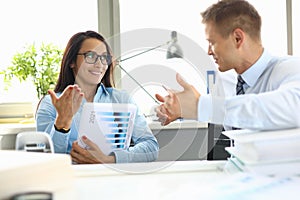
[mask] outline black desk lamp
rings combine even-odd
[[[171,34],[171,38],[172,38],[167,50],[167,53],[166,57],[167,59],[176,58],[183,58],[183,52],[181,48],[177,43],[177,33],[176,31],[172,31]]]
[[[120,62],[122,62],[135,57],[146,53],[164,46],[167,45],[168,45],[167,53],[166,57],[167,59],[176,58],[183,58],[183,52],[181,48],[177,43],[177,33],[176,31],[172,31],[171,34],[171,40],[165,43],[149,49],[144,51],[128,57],[120,60],[117,63],[117,64],[121,70],[127,74],[141,89],[158,104],[160,104],[142,85],[132,76],[120,65]]]

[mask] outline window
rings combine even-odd
[[[0,39],[1,44],[0,49],[1,56],[0,69],[9,66],[13,55],[17,52],[22,50],[25,45],[34,43],[38,45],[43,42],[52,43],[64,48],[70,36],[76,32],[90,29],[98,30],[97,0],[24,0],[0,1],[0,12],[1,22],[2,31]],[[181,45],[184,40],[188,40],[191,44],[196,44],[206,53],[207,46],[201,21],[200,12],[217,0],[188,0],[184,1],[174,0],[154,0],[150,1],[130,0],[120,0],[120,7],[121,35],[135,36],[136,30],[153,29],[162,34],[150,37],[140,38],[141,35],[136,35],[136,40],[143,41],[147,44],[142,46],[138,45],[126,49],[125,39],[121,39],[122,54],[122,58],[135,54],[170,40],[171,31],[178,31],[178,44]],[[166,47],[130,59],[121,63],[122,67],[136,77],[154,97],[154,93],[167,94],[157,80],[169,78],[175,83],[174,72],[179,72],[202,93],[206,92],[204,77],[201,73],[201,66],[193,66],[193,62],[181,59],[169,60],[165,59]],[[249,0],[261,14],[263,21],[262,32],[263,44],[272,54],[283,55],[287,53],[286,26],[286,0],[279,0],[271,6],[269,1]],[[32,101],[35,97],[35,90],[31,82],[20,82],[16,81],[8,91],[4,91],[4,84],[0,85],[0,102]],[[126,81],[123,74],[122,84],[124,82],[123,88],[128,88],[144,112],[148,114],[151,106],[156,105],[152,99],[132,82]],[[300,56],[299,38],[300,30],[296,24],[300,17],[295,8],[299,7],[299,1],[293,1],[293,25],[294,54]],[[184,49],[184,54],[190,53],[190,49]],[[131,44],[137,41],[126,41]],[[1,83],[4,77],[0,76]],[[273,25],[276,18],[276,26]],[[161,70],[161,65],[165,71]],[[174,86],[179,89],[178,85]]]
[[[22,52],[24,47],[28,44],[32,44],[35,43],[38,47],[42,42],[47,43],[52,43],[62,48],[63,49],[67,43],[68,39],[75,33],[80,31],[84,31],[89,29],[98,31],[98,27],[97,0],[42,0],[11,0],[9,1],[1,1],[0,4],[1,31],[0,44],[1,44],[0,49],[1,58],[0,63],[0,69],[3,69],[10,65],[13,55],[18,52]],[[35,88],[31,82],[24,82],[20,83],[16,80],[13,84],[15,86],[6,91],[4,89],[4,84],[0,84],[0,102],[34,101],[36,97]],[[3,77],[0,76],[1,83],[3,83]]]
[[[175,0],[154,0],[150,1],[130,0],[124,1],[120,0],[120,28],[121,36],[133,35],[131,41],[121,39],[121,51],[124,57],[140,52],[160,44],[168,40],[169,34],[172,30],[177,31],[179,35],[178,40],[179,46],[184,39],[190,39],[191,45],[197,44],[203,51],[194,57],[201,56],[207,49],[208,45],[204,35],[204,30],[202,25],[200,12],[204,11],[211,4],[217,2],[216,0],[187,0],[183,1]],[[175,79],[173,74],[177,71],[181,74],[202,93],[206,93],[205,78],[205,74],[200,70],[207,66],[200,65],[192,66],[194,64],[185,60],[167,61],[163,50],[159,51],[153,51],[131,59],[125,62],[121,63],[123,68],[130,72],[134,77],[141,81],[147,90],[153,97],[155,93],[166,94],[162,87],[155,81],[159,79],[162,83],[167,79]],[[253,0],[249,0],[257,9],[263,19],[262,32],[263,45],[272,53],[276,55],[284,55],[287,51],[286,17],[285,0],[280,0],[270,6],[270,1]],[[151,106],[155,104],[151,98],[136,85],[132,86],[122,84],[124,89],[128,88],[143,111],[145,113],[151,112]],[[132,49],[127,48],[130,42],[135,43],[141,40],[147,41],[151,40],[151,42],[145,43],[140,42],[140,44],[149,44],[144,46],[133,45]],[[184,48],[184,54],[194,50],[193,48]],[[152,31],[151,34],[143,34],[143,32]],[[274,19],[276,19],[276,26],[274,26]],[[127,75],[123,74],[123,77]],[[181,89],[181,87],[175,87]]]
[[[299,8],[300,4],[300,2],[296,0],[293,0],[292,3],[292,15],[293,25],[292,23],[293,31],[293,55],[300,57],[300,29],[299,24],[300,18],[300,14],[298,10],[295,8]]]

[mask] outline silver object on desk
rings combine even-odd
[[[31,152],[39,152],[50,153],[54,153],[54,148],[52,140],[49,135],[45,132],[31,131],[27,131],[25,132],[21,132],[17,134],[16,141],[15,150]]]

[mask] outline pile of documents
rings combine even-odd
[[[59,199],[74,199],[73,197],[69,198],[69,193],[74,187],[74,172],[72,168],[71,159],[69,155],[65,154],[38,153],[36,152],[12,151],[7,150],[0,150],[0,186],[0,199],[11,199],[15,195],[28,193],[43,192],[51,193]],[[58,198],[63,197],[65,198]]]
[[[268,175],[300,175],[300,129],[285,129],[287,130],[265,131],[241,130],[224,131],[223,134],[227,136],[234,141],[234,146],[225,148],[232,156],[228,159],[232,166],[233,166],[240,171],[247,172],[251,172]]]

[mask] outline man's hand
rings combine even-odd
[[[155,109],[156,114],[158,118],[158,121],[160,121],[162,125],[167,125],[173,121],[181,117],[181,110],[179,102],[176,95],[175,96],[175,91],[171,91],[170,89],[167,89],[169,95],[162,97],[162,96],[158,94],[154,94],[158,101],[159,101],[163,103]]]
[[[155,95],[158,101],[162,102],[164,104],[162,104],[155,109],[158,119],[161,123],[162,125],[166,125],[175,120],[181,117],[186,118],[193,119],[197,119],[197,115],[198,103],[200,96],[200,94],[193,86],[188,83],[177,73],[176,75],[176,79],[178,83],[182,86],[184,90],[180,92],[177,92],[170,89],[167,89],[169,95],[162,97],[161,95],[157,94]]]

